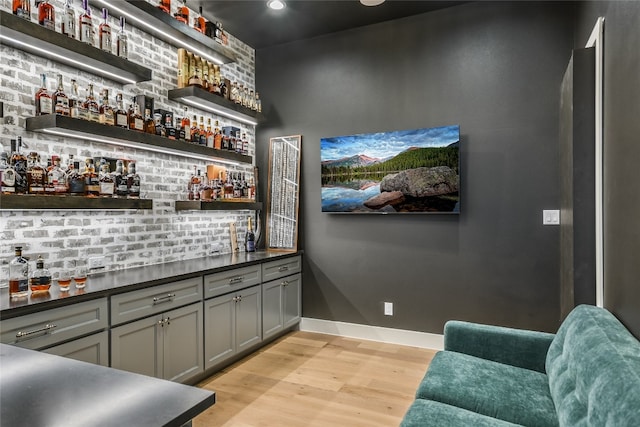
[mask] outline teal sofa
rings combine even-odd
[[[444,331],[444,350],[435,355],[416,393],[416,398],[404,416],[401,427],[435,426],[444,427],[526,426],[531,427],[579,426],[600,427],[640,427],[640,342],[607,310],[582,304],[572,311],[555,334],[454,321],[447,322]]]

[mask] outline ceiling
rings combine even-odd
[[[379,6],[371,7],[364,6],[357,0],[286,0],[287,5],[283,10],[275,11],[267,8],[265,0],[237,0],[225,1],[203,0],[193,0],[188,2],[190,8],[197,10],[199,6],[203,6],[203,16],[209,20],[220,21],[226,31],[253,48],[258,49],[344,30],[423,13],[464,3],[464,1],[415,0],[411,1],[397,0],[387,0]]]

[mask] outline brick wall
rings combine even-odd
[[[228,223],[237,222],[239,240],[244,236],[248,217],[254,215],[252,211],[209,212],[187,211],[175,212],[175,200],[186,200],[186,186],[194,165],[205,172],[208,162],[136,149],[109,145],[94,141],[53,136],[25,131],[25,120],[35,114],[34,95],[40,84],[39,73],[47,73],[49,89],[53,89],[56,74],[62,73],[66,92],[70,94],[70,79],[76,78],[82,95],[88,84],[93,83],[97,93],[105,87],[109,89],[112,105],[117,92],[121,92],[127,100],[138,93],[155,97],[155,108],[165,108],[181,116],[184,105],[167,100],[167,90],[176,87],[177,49],[128,24],[130,59],[153,70],[153,79],[148,82],[125,85],[0,44],[0,100],[4,102],[5,117],[0,120],[0,141],[3,151],[10,151],[10,139],[21,136],[26,147],[24,151],[36,151],[47,156],[61,153],[66,160],[71,153],[77,159],[104,156],[137,160],[138,172],[142,178],[141,197],[153,199],[153,210],[147,211],[0,211],[0,286],[6,286],[8,279],[8,261],[12,258],[14,245],[21,244],[25,254],[34,260],[41,254],[54,274],[61,268],[86,263],[89,256],[105,256],[107,271],[205,256],[215,250],[226,253],[231,251]],[[255,50],[230,35],[230,46],[239,58],[238,63],[221,66],[223,76],[254,88],[255,78]],[[232,125],[244,129],[249,140],[249,155],[254,156],[254,127],[189,107],[189,113],[220,121],[220,125]],[[234,166],[229,170],[251,173],[250,165]],[[114,29],[118,27],[117,16],[112,15],[109,20]],[[10,11],[9,2],[0,2],[0,8]],[[100,10],[93,6],[92,17],[100,17]],[[80,0],[72,0],[79,13]],[[61,8],[63,2],[55,1],[54,6]],[[60,30],[59,15],[56,30]],[[32,21],[37,22],[34,12]]]

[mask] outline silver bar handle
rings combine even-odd
[[[283,266],[279,267],[278,271],[281,272],[282,272],[288,271],[288,266],[284,265],[286,266]]]
[[[166,302],[170,302],[172,298],[173,298],[177,295],[174,293],[170,293],[166,295],[161,297],[154,297],[153,300],[153,305]]]
[[[238,276],[229,280],[229,284],[235,284],[243,282],[244,278],[243,276]]]
[[[58,325],[50,323],[52,324],[47,324],[43,327],[39,329],[25,332],[20,331],[16,333],[16,338],[21,338],[35,334],[39,333],[44,332],[45,334],[51,330],[57,327],[57,326]]]

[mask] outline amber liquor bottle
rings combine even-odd
[[[85,180],[85,195],[93,197],[100,195],[100,184],[98,176],[95,170],[95,164],[93,158],[87,158],[85,161],[85,169],[83,173]]]
[[[115,125],[115,113],[113,107],[109,103],[109,94],[108,89],[103,89],[100,107],[99,106],[100,119],[100,123],[111,125]]]
[[[35,152],[30,152],[28,164],[26,175],[27,173],[28,194],[45,194],[45,179],[46,175],[45,170],[40,163],[39,155]]]
[[[221,130],[219,126],[219,123],[216,119],[215,123],[214,132],[214,143],[213,148],[220,150],[222,147],[222,134]]]
[[[100,122],[100,109],[99,105],[95,99],[94,92],[94,88],[93,84],[89,84],[87,93],[87,97],[84,101],[83,106],[87,111],[89,121]]]
[[[115,190],[115,184],[114,179],[110,172],[109,164],[105,158],[101,159],[99,177],[100,196],[105,197],[113,197]]]
[[[53,100],[51,95],[47,89],[46,74],[42,73],[41,76],[41,85],[40,89],[35,93],[36,116],[47,114],[53,114]]]
[[[43,0],[41,1],[36,1],[36,5],[38,6],[38,20],[39,24],[51,30],[55,30],[55,10],[53,5],[47,0]]]
[[[189,10],[187,6],[186,5],[186,0],[182,0],[182,4],[178,9],[177,13],[174,15],[177,20],[184,23],[184,24],[189,25]]]
[[[121,93],[116,95],[116,102],[115,121],[115,125],[119,127],[127,129],[129,126],[129,117],[127,112],[124,108],[123,103],[123,98]]]
[[[204,126],[204,117],[200,115],[199,130],[199,137],[198,144],[204,146],[208,145],[207,144],[207,133]]]
[[[188,142],[192,141],[191,140],[191,124],[188,115],[187,107],[184,107],[184,115],[182,118],[181,122],[181,126],[185,134],[184,136],[184,140]]]
[[[57,77],[58,82],[58,86],[56,92],[54,92],[53,99],[55,114],[66,116],[70,115],[69,97],[65,94],[63,84],[63,79],[61,74],[58,74]]]
[[[99,48],[106,51],[110,53],[112,52],[112,34],[111,27],[108,23],[108,9],[103,7],[102,12],[102,16],[103,22],[99,26]]]
[[[200,71],[198,67],[193,67],[193,73],[189,79],[188,84],[189,86],[193,86],[201,88],[203,87],[203,83],[201,78],[200,77]]]
[[[204,34],[205,33],[206,23],[206,19],[203,17],[202,12],[202,6],[199,7],[199,12],[198,16],[194,19],[194,29]]]
[[[197,117],[195,114],[192,121],[192,125],[190,129],[190,142],[197,144],[199,143],[200,134],[199,133],[199,129],[197,125]]]
[[[144,119],[140,113],[140,109],[138,104],[134,100],[133,107],[133,112],[129,114],[129,129],[138,131],[143,132],[145,131],[144,124]]]
[[[171,0],[160,0],[158,7],[159,9],[168,14],[170,14],[171,6]]]

